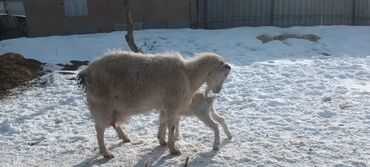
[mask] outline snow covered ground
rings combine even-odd
[[[254,28],[246,27],[218,30],[194,30],[188,29],[166,30],[143,30],[135,32],[136,41],[145,51],[154,52],[177,51],[188,57],[197,52],[215,52],[224,56],[232,65],[232,71],[222,91],[222,96],[215,103],[215,108],[226,120],[235,138],[228,140],[223,132],[220,151],[212,151],[213,132],[195,118],[183,118],[181,122],[181,140],[176,143],[184,155],[178,157],[169,155],[168,149],[160,146],[156,138],[158,127],[158,114],[154,113],[135,116],[123,126],[132,139],[132,143],[121,143],[112,129],[107,129],[105,137],[107,145],[116,157],[110,160],[103,159],[98,153],[93,122],[85,104],[85,98],[81,89],[77,87],[74,75],[61,75],[53,64],[66,63],[70,60],[94,60],[110,49],[128,49],[122,38],[123,32],[36,38],[22,38],[0,41],[0,54],[11,51],[48,63],[53,72],[43,78],[47,81],[46,87],[34,87],[8,97],[0,101],[0,166],[141,166],[183,166],[186,157],[190,157],[189,166],[334,166],[338,167],[357,166],[370,166],[370,27],[332,26],[318,26],[314,27],[294,27],[290,28],[260,27]],[[278,35],[286,33],[295,34],[314,34],[322,37],[318,42],[296,39],[289,39],[285,41],[274,41],[264,44],[255,38],[261,34]]]

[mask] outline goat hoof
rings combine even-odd
[[[123,142],[127,143],[125,142],[131,142],[130,138],[125,134],[121,134],[123,135],[119,135],[119,140],[120,138]]]
[[[232,140],[230,139],[232,139],[232,135],[228,135],[228,139]]]
[[[182,154],[177,148],[173,150],[170,150],[170,154],[173,155],[178,156]]]
[[[123,142],[126,143],[131,142],[131,140],[127,138],[126,139],[122,139]]]
[[[168,144],[164,141],[161,141],[159,142],[161,146],[166,146]]]
[[[213,146],[213,150],[217,151],[218,149],[219,151],[219,144],[217,144]]]
[[[103,155],[104,158],[109,159],[114,158],[113,154],[112,154],[108,151],[106,152],[104,152]]]

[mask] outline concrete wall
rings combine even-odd
[[[126,18],[124,14],[123,0],[87,0],[88,6],[88,16],[65,16],[65,11],[64,0],[24,0],[24,4],[27,18],[28,34],[33,37],[37,36],[58,35],[82,33],[104,32],[108,32],[116,30],[124,30],[126,27]],[[135,23],[136,29],[147,28],[170,28],[189,27],[190,23],[190,10],[189,6],[191,1],[187,0],[130,0],[133,19]]]
[[[189,27],[190,23],[190,13],[189,9],[190,1],[188,0],[145,0],[145,3],[143,3],[143,11],[144,9],[143,18],[143,28],[172,28]]]

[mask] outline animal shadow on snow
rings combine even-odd
[[[96,158],[102,157],[102,154],[100,153],[96,153],[95,155],[91,157],[86,159],[78,164],[74,165],[74,167],[88,167],[96,165],[99,166],[106,163],[112,159],[104,158],[98,159]],[[110,150],[114,149],[112,148],[120,147],[124,144],[125,144],[124,142],[120,142],[120,143],[112,145],[109,149]]]
[[[190,157],[188,164],[188,166],[197,166],[201,165],[208,166],[208,165],[214,163],[218,163],[212,160],[214,156],[216,156],[220,150],[221,150],[223,146],[227,145],[227,144],[232,142],[232,140],[228,139],[224,139],[220,144],[218,152],[212,149],[208,150],[210,151],[199,153],[198,156],[197,154],[195,159],[193,159]]]
[[[178,157],[173,155],[167,154],[169,155],[162,156],[168,148],[161,146],[157,146],[150,152],[142,156],[142,158],[133,166],[136,167],[147,167],[145,166],[152,167],[159,167],[164,166],[165,161],[172,158],[176,157]],[[218,154],[218,151],[216,151],[212,149],[209,150],[209,151],[198,154],[196,158],[192,160],[192,158],[190,155],[189,158],[188,166],[196,166],[200,164],[208,165],[209,164],[214,163],[218,163],[212,161],[212,158]],[[224,146],[231,142],[232,141],[228,139],[224,139],[221,143],[220,145],[220,149]],[[180,155],[186,158],[185,156],[189,155]],[[185,163],[185,159],[183,162]]]
[[[169,155],[161,156],[166,152],[167,148],[159,145],[153,148],[152,151],[144,155],[142,155],[142,158],[133,166],[136,167],[145,167],[143,166],[158,167],[163,166],[164,162],[169,159],[176,157],[176,156],[168,154]],[[198,154],[196,158],[192,159],[190,155],[189,166],[193,164],[205,164],[205,165],[213,163],[211,159],[215,156],[217,155],[218,151],[215,151],[211,149],[209,151]],[[99,166],[104,164],[111,160],[106,158],[96,159],[103,156],[99,153],[97,153],[92,157],[88,158],[76,165],[73,166],[76,167],[82,167]],[[224,146],[231,142],[232,141],[228,139],[224,139],[221,143],[220,146],[220,150]],[[109,148],[111,150],[116,147],[120,147],[125,143],[121,142],[119,143],[114,145]]]
[[[133,166],[136,167],[140,167],[149,166],[147,167],[163,166],[163,164],[165,161],[174,157],[176,157],[176,156],[168,154],[169,155],[163,156],[162,157],[163,153],[167,150],[167,147],[159,146],[157,146],[153,148],[152,151],[142,156],[142,158]]]

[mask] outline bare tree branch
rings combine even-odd
[[[134,26],[132,17],[129,2],[129,0],[124,0],[124,9],[126,13],[127,23],[127,34],[125,36],[126,41],[130,49],[134,52],[141,52],[141,51],[136,45],[134,41],[133,30],[134,32]]]

